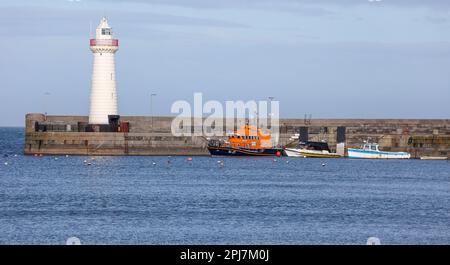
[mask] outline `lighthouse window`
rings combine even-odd
[[[108,28],[103,28],[102,31],[102,35],[111,35],[111,30]]]

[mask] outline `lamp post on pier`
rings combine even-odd
[[[51,95],[50,92],[45,92],[44,95],[44,116],[45,120],[47,119],[47,115],[48,113],[47,108],[48,104],[47,100],[48,102],[48,97]]]
[[[150,103],[151,119],[151,124],[152,122],[151,127],[152,129],[151,129],[153,133],[153,126],[154,126],[153,121],[153,97],[157,95],[156,93],[151,93],[150,96]]]
[[[270,119],[270,123],[271,125],[273,115],[272,108],[272,101],[273,101],[275,97],[271,96],[268,97],[270,104],[270,111],[268,115]],[[272,134],[272,126],[270,126],[270,130]]]

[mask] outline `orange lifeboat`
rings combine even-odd
[[[265,134],[257,127],[246,124],[240,128],[234,133],[232,135],[228,136],[226,141],[220,140],[211,140],[208,144],[208,149],[211,155],[226,156],[280,156],[283,149],[274,147],[271,139],[271,135]]]

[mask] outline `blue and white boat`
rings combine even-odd
[[[351,158],[357,158],[380,159],[408,159],[412,156],[409,153],[405,152],[394,152],[380,151],[379,148],[379,144],[375,143],[365,143],[360,149],[348,148],[348,157]]]

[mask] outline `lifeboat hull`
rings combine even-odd
[[[277,152],[279,152],[279,154],[282,154],[282,149],[277,148],[261,149],[249,149],[241,148],[223,147],[225,146],[217,147],[209,146],[208,149],[211,155],[216,156],[277,156]]]

